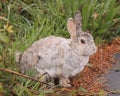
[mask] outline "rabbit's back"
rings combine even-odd
[[[68,49],[70,49],[69,43],[69,39],[65,39],[65,38],[50,36],[52,37],[49,37],[45,39],[42,41],[40,42],[45,44],[39,44],[42,46],[39,48],[39,52],[38,53],[41,58],[40,60],[39,58],[38,64],[37,62],[36,68],[39,72],[43,74],[43,73],[48,72],[51,77],[55,77],[59,75],[60,73],[61,75],[62,68],[64,64],[65,54],[66,56],[65,51]]]
[[[21,62],[20,61],[22,68],[23,66],[23,70],[27,70],[31,68],[31,67],[37,69],[37,71],[38,71],[42,74],[46,72],[51,73],[51,75],[55,75],[56,72],[53,71],[59,71],[59,67],[63,66],[64,50],[65,52],[66,48],[70,48],[68,42],[69,44],[69,39],[67,39],[60,37],[51,36],[46,38],[45,38],[37,41],[32,44],[22,55]]]

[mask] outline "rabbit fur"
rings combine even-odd
[[[67,28],[70,34],[70,39],[68,39],[60,37],[52,36],[44,38],[33,43],[27,50],[22,53],[16,53],[16,61],[20,63],[21,72],[24,73],[31,68],[33,68],[41,75],[47,72],[48,75],[49,73],[50,78],[54,79],[55,77],[59,78],[59,84],[62,86],[66,87],[70,87],[71,86],[70,84],[69,77],[70,77],[74,76],[82,71],[89,60],[89,56],[95,53],[96,51],[96,47],[94,41],[94,40],[91,34],[82,31],[82,25],[81,20],[82,18],[80,12],[76,12],[76,14],[74,18],[69,18],[67,21]],[[45,75],[44,80],[48,79]]]

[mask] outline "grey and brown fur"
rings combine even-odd
[[[68,87],[72,86],[70,84],[69,77],[74,76],[82,71],[89,60],[89,56],[95,53],[96,51],[96,47],[94,41],[94,40],[91,34],[82,31],[82,24],[81,22],[82,18],[80,12],[77,12],[74,18],[68,18],[67,23],[67,28],[70,34],[70,39],[66,39],[66,38],[52,36],[44,38],[35,42],[26,50],[21,54],[19,53],[16,54],[16,61],[19,61],[21,68],[21,72],[24,73],[31,68],[33,68],[38,71],[39,74],[43,74],[47,72],[51,78],[59,78],[59,82],[61,86]],[[47,79],[46,77],[43,79]]]

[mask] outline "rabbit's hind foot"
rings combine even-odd
[[[71,87],[70,80],[67,78],[62,77],[61,79],[60,77],[60,83],[59,81],[60,86],[67,87]]]

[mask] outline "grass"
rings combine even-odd
[[[69,38],[69,34],[67,31],[66,26],[66,22],[69,17],[73,17],[76,11],[80,10],[82,14],[83,19],[82,20],[83,26],[82,26],[84,31],[90,31],[94,37],[97,44],[99,43],[106,42],[110,42],[113,38],[118,37],[120,36],[120,11],[119,13],[120,8],[119,4],[120,4],[119,0],[75,0],[77,1],[71,0],[13,0],[4,0],[0,2],[0,67],[10,69],[15,71],[19,71],[19,68],[15,61],[14,57],[14,53],[17,51],[23,51],[27,48],[35,41],[42,38],[52,35],[61,36],[67,38]],[[19,96],[34,96],[32,95],[39,96],[44,96],[45,94],[54,93],[54,92],[51,87],[50,89],[45,87],[47,87],[47,86],[39,84],[39,83],[18,77],[14,75],[0,71],[0,93],[2,93],[6,96],[14,95]],[[70,92],[73,93],[75,92]]]

